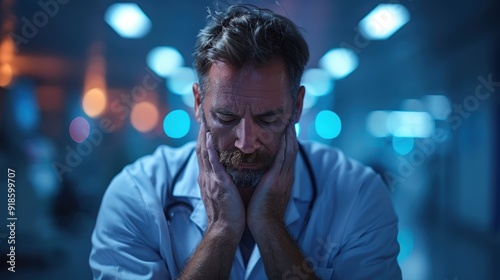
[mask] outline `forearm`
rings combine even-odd
[[[254,236],[261,252],[261,256],[269,279],[288,279],[288,276],[297,276],[301,279],[317,279],[312,269],[307,264],[307,260],[286,230],[285,226],[280,224],[276,224],[271,226],[263,226],[261,230],[257,230]]]
[[[238,245],[239,240],[225,230],[208,229],[205,235],[195,251],[195,252],[182,272],[179,279],[229,279],[229,276],[234,258],[236,249]]]

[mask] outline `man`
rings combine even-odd
[[[317,143],[298,144],[294,127],[301,114],[305,90],[299,83],[309,56],[307,44],[295,26],[289,19],[255,7],[238,5],[213,15],[211,20],[198,36],[194,64],[200,81],[193,86],[195,101],[195,115],[200,127],[197,143],[190,143],[178,149],[161,147],[152,155],[143,158],[125,168],[113,181],[105,194],[92,238],[91,266],[96,279],[266,279],[401,279],[401,273],[396,260],[399,250],[397,240],[397,221],[386,187],[373,171],[346,157],[339,151]]]

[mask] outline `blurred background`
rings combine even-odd
[[[288,0],[276,1],[255,0],[245,2],[268,8],[287,16],[298,24],[310,46],[311,58],[303,78],[306,89],[306,108],[297,128],[299,139],[319,141],[342,149],[344,153],[376,169],[388,184],[400,222],[399,240],[402,251],[398,258],[405,279],[500,279],[500,98],[500,2],[495,0],[433,1],[390,0],[380,1],[315,0],[311,1]],[[7,225],[7,168],[15,170],[16,188],[16,273],[7,272],[9,228],[0,226],[1,279],[88,279],[92,276],[88,264],[91,234],[102,196],[112,178],[126,165],[163,144],[177,146],[196,139],[198,127],[192,112],[191,84],[196,80],[192,67],[192,55],[197,32],[206,24],[207,8],[213,11],[241,1],[156,1],[0,0],[0,164],[2,175],[1,221]]]

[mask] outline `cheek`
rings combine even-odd
[[[278,122],[277,124],[270,126],[267,128],[261,130],[260,133],[260,138],[261,142],[267,145],[272,145],[273,143],[277,143],[278,147],[281,142],[281,139],[286,129],[286,123],[282,122]]]
[[[266,149],[272,153],[272,155],[276,155],[280,148],[282,138],[284,134],[283,132],[278,132],[266,130],[264,130],[261,134],[260,140],[266,148]]]
[[[260,134],[259,137],[260,142],[267,146],[272,144],[272,143],[276,141],[276,133],[272,131],[266,130],[261,130],[259,134]]]
[[[216,145],[219,150],[219,151],[224,150],[232,150],[234,145],[235,139],[235,135],[232,130],[233,129],[226,127],[228,126],[223,126],[219,124],[215,124],[214,126],[213,124],[209,127],[211,127],[211,132],[215,135],[216,141]]]

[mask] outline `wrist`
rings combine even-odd
[[[225,240],[229,243],[233,243],[238,244],[241,239],[244,230],[244,226],[236,226],[225,223],[220,222],[208,225],[205,235],[210,238],[215,239],[220,239]]]
[[[256,241],[264,238],[268,238],[270,236],[277,236],[278,234],[287,233],[286,226],[283,220],[277,219],[261,219],[263,220],[253,222],[248,224],[250,230]]]

